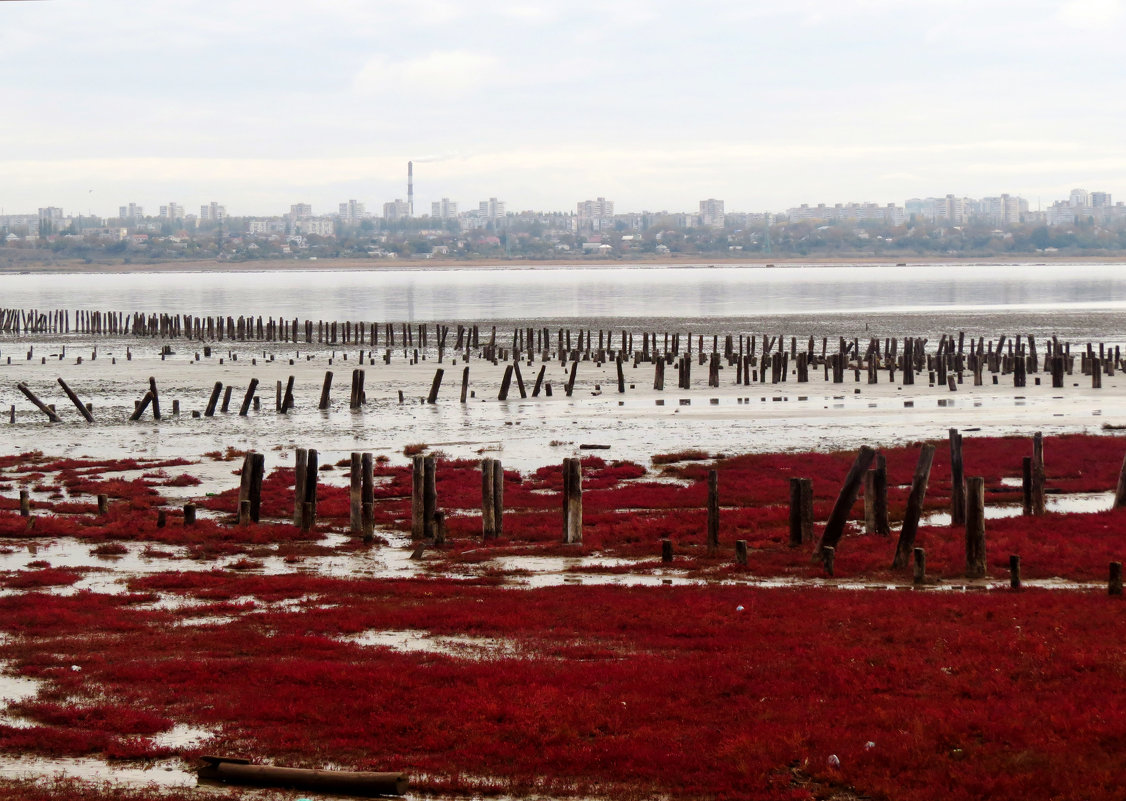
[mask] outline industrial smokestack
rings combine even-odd
[[[413,161],[408,161],[408,184],[407,193],[408,217],[413,217],[413,212],[414,206],[413,202],[414,198],[413,187]]]

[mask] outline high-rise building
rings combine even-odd
[[[1070,193],[1069,205],[1073,208],[1090,208],[1092,204],[1090,193],[1083,189],[1072,189]]]
[[[175,220],[184,218],[184,210],[183,206],[174,202],[170,202],[169,204],[160,206],[160,218],[167,220]]]
[[[408,204],[399,198],[383,204],[383,218],[387,221],[391,222],[405,219],[410,217],[409,208]]]
[[[505,218],[505,203],[493,197],[486,201],[480,201],[478,211],[478,216],[494,223]]]
[[[221,205],[213,201],[212,202],[201,206],[200,217],[200,221],[206,221],[217,222],[226,219],[228,215],[225,206]]]
[[[588,230],[599,231],[612,226],[613,222],[613,201],[609,201],[601,196],[595,200],[582,201],[577,204],[577,223],[579,230]]]
[[[699,201],[699,209],[700,225],[706,227],[713,227],[722,228],[725,222],[724,205],[724,201],[711,198]]]
[[[129,203],[128,205],[119,207],[119,219],[124,220],[136,221],[144,217],[143,208],[135,203]]]
[[[343,222],[356,223],[367,216],[365,210],[364,204],[354,199],[351,199],[346,202],[339,204],[339,217]]]
[[[291,204],[289,213],[290,219],[302,219],[309,218],[313,216],[312,208],[311,204],[303,203],[298,203],[294,204]]]
[[[458,218],[458,204],[446,198],[442,198],[441,201],[431,202],[431,217],[435,219],[445,220]]]

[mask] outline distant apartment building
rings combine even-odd
[[[331,237],[335,236],[335,219],[324,217],[308,217],[295,220],[292,223],[292,229],[291,233],[299,235],[313,235],[325,237]]]
[[[303,203],[299,203],[290,205],[289,217],[294,220],[301,219],[311,218],[313,213],[311,204]]]
[[[704,227],[715,228],[723,228],[725,223],[724,201],[712,198],[699,201],[699,224]]]
[[[596,200],[589,200],[578,202],[577,207],[576,225],[579,231],[599,231],[612,228],[614,220],[614,203],[599,196]]]
[[[185,215],[183,206],[173,202],[168,203],[170,204],[160,206],[160,218],[166,220],[178,220],[183,219]]]
[[[259,218],[247,220],[247,232],[252,235],[259,236],[283,235],[288,232],[287,228],[288,224],[284,218]]]
[[[1066,201],[1057,201],[1051,204],[1046,211],[1045,218],[1048,225],[1070,225],[1078,222],[1093,221],[1101,224],[1119,220],[1126,219],[1126,210],[1121,203],[1113,205],[1111,193],[1099,191],[1093,193],[1083,189],[1072,189]]]
[[[431,217],[435,219],[444,220],[457,219],[458,215],[458,204],[444,197],[439,201],[431,202]]]
[[[881,205],[868,202],[852,202],[830,206],[822,203],[812,207],[806,204],[787,210],[787,217],[792,222],[806,221],[811,222],[847,223],[874,222],[895,225],[903,224],[905,217],[905,209],[894,204]],[[760,214],[758,222],[762,222]]]
[[[1024,198],[1003,194],[998,197],[992,197],[982,198],[977,205],[977,212],[975,216],[996,226],[1007,226],[1019,224],[1024,220],[1028,212],[1028,203]]]
[[[486,201],[481,201],[478,206],[478,215],[485,220],[494,223],[505,218],[505,203],[493,197]]]
[[[134,221],[142,219],[144,215],[143,207],[131,202],[126,206],[119,207],[119,219]]]
[[[401,199],[394,200],[383,204],[383,219],[389,222],[393,222],[409,218],[410,214],[410,209],[409,204]]]
[[[218,222],[226,219],[228,215],[225,206],[219,204],[213,201],[208,204],[202,205],[199,218],[201,222]]]
[[[342,222],[349,223],[357,223],[367,217],[364,204],[353,199],[347,201],[339,204],[339,216]]]

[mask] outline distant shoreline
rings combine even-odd
[[[237,262],[209,260],[169,261],[146,264],[130,263],[87,263],[81,260],[70,260],[52,263],[0,265],[0,274],[30,274],[193,273],[295,271],[364,271],[383,272],[432,269],[437,270],[573,269],[630,266],[710,268],[739,266],[754,269],[777,267],[879,266],[970,265],[1077,264],[1126,263],[1126,256],[1071,256],[1034,254],[1026,257],[1021,256],[908,258],[898,257],[877,257],[791,258],[641,257],[630,259],[600,260],[575,259],[482,261],[443,259],[367,259],[361,258],[319,259],[267,259]]]

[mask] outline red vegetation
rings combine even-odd
[[[1019,593],[859,592],[702,587],[619,588],[579,586],[519,591],[448,581],[339,581],[309,576],[157,575],[133,582],[136,588],[208,599],[255,597],[261,602],[316,596],[316,604],[244,612],[222,628],[169,625],[170,612],[131,608],[121,599],[92,595],[72,599],[31,595],[0,598],[0,626],[15,637],[0,648],[24,675],[45,679],[51,689],[20,709],[36,724],[30,730],[0,726],[0,748],[66,754],[144,746],[134,735],[183,721],[218,732],[206,750],[250,754],[284,763],[407,770],[422,791],[595,796],[605,798],[812,798],[814,788],[852,788],[863,797],[903,799],[1120,798],[1122,705],[1117,690],[1126,663],[1115,637],[1123,602],[1099,594],[1035,591]],[[340,638],[366,630],[405,630],[503,641],[507,648],[485,659],[361,646]]]

